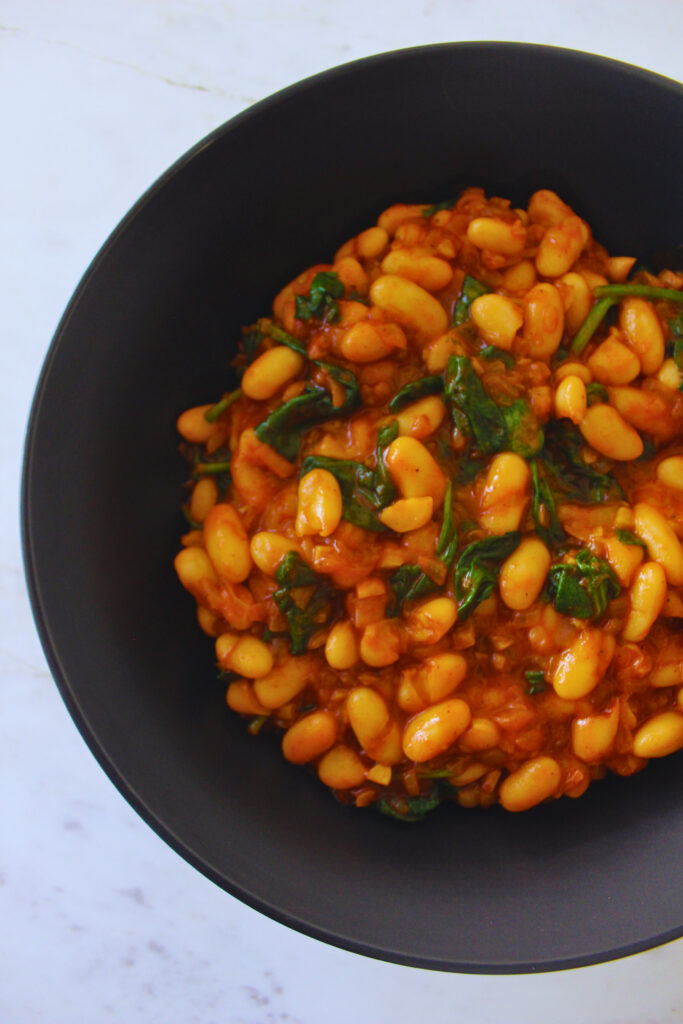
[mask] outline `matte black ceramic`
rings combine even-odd
[[[212,645],[197,629],[192,603],[171,571],[183,524],[177,511],[186,468],[176,452],[175,418],[186,406],[217,399],[226,387],[240,326],[268,313],[273,294],[303,268],[329,259],[338,245],[367,225],[393,200],[437,201],[475,183],[522,204],[537,186],[553,187],[591,223],[598,237],[616,254],[637,254],[680,242],[683,236],[680,184],[683,161],[683,91],[679,85],[628,66],[558,49],[511,44],[466,43],[414,49],[368,59],[322,74],[254,106],[199,144],[153,186],[113,234],[86,273],[57,331],[37,389],[26,445],[23,518],[27,575],[40,636],[63,698],[97,760],[144,819],[188,861],[244,902],[301,931],[351,950],[411,965],[462,971],[517,972],[582,965],[646,948],[683,934],[683,887],[680,883],[683,815],[680,756],[653,763],[640,776],[597,783],[578,801],[564,799],[517,817],[497,809],[480,812],[445,805],[417,826],[342,807],[315,778],[283,761],[276,741],[248,736],[243,722],[225,710],[223,689],[215,680]]]

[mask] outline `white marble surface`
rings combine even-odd
[[[294,933],[247,908],[205,879],[162,843],[130,809],[99,768],[75,729],[50,677],[32,622],[23,580],[17,506],[23,436],[33,388],[54,328],[77,281],[101,243],[138,196],[173,160],[209,131],[257,99],[310,74],[354,58],[408,45],[459,39],[505,39],[560,44],[622,59],[679,78],[682,1],[544,0],[427,0],[403,6],[392,0],[303,1],[271,0],[0,0],[0,77],[2,144],[0,151],[0,311],[3,369],[0,379],[0,442],[2,567],[0,585],[0,1024],[99,1022],[230,1024],[332,1024],[467,1020],[469,1024],[664,1024],[683,1020],[683,940],[623,961],[558,974],[487,978],[414,970],[354,956]]]

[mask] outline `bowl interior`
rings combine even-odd
[[[109,240],[84,278],[60,324],[39,382],[27,439],[23,500],[26,567],[36,619],[52,670],[75,721],[104,769],[151,826],[195,866],[239,898],[289,925],[349,949],[413,965],[467,971],[527,971],[589,963],[645,948],[683,932],[683,890],[662,880],[676,878],[683,830],[680,756],[652,764],[638,777],[597,782],[580,801],[563,800],[519,816],[442,807],[420,825],[410,827],[338,805],[317,781],[282,760],[276,741],[248,736],[243,723],[225,710],[223,688],[215,680],[212,646],[197,629],[191,600],[181,591],[171,566],[183,525],[178,510],[185,467],[176,450],[175,418],[187,406],[217,399],[232,379],[230,366],[241,326],[268,312],[275,292],[304,267],[331,258],[335,248],[395,201],[437,201],[472,183],[521,203],[538,187],[554,188],[586,219],[613,254],[639,254],[679,243],[683,235],[680,183],[683,89],[628,66],[561,50],[510,44],[454,44],[399,52],[348,65],[287,90],[238,117],[188,154],[147,193]]]

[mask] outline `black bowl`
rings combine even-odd
[[[683,888],[678,884],[683,823],[680,756],[653,763],[640,776],[597,783],[578,801],[563,799],[523,815],[442,807],[421,825],[409,826],[340,806],[315,778],[283,762],[276,742],[247,735],[243,722],[228,712],[214,674],[212,645],[198,632],[191,601],[178,584],[171,566],[182,525],[178,511],[185,468],[176,451],[175,418],[186,406],[216,399],[225,387],[240,326],[268,313],[274,293],[304,267],[331,258],[335,248],[395,201],[437,201],[472,183],[522,204],[536,187],[555,188],[589,223],[614,254],[637,254],[678,244],[683,236],[680,172],[683,161],[683,89],[675,83],[620,63],[559,49],[514,44],[468,43],[418,48],[371,58],[317,76],[254,106],[199,144],[152,187],[111,236],[83,278],[57,330],[38,385],[28,431],[23,484],[23,534],[29,589],[42,642],[64,700],[96,758],[135,809],[176,851],[226,890],[279,921],[350,950],[410,965],[462,971],[521,972],[587,964],[648,948],[683,934]]]

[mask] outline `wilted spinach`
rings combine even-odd
[[[546,683],[543,671],[539,670],[527,670],[525,673],[525,677],[527,681],[526,693],[530,695],[535,695],[542,692],[546,689]]]
[[[507,369],[513,369],[517,362],[510,352],[505,351],[493,345],[488,345],[480,349],[479,356],[489,361],[497,360],[502,361]]]
[[[436,780],[429,793],[411,797],[400,796],[396,798],[389,798],[379,801],[374,805],[379,812],[396,820],[404,822],[414,822],[421,821],[425,815],[436,808],[446,798],[453,792],[453,788],[444,780]]]
[[[399,390],[389,404],[389,410],[394,413],[399,411],[410,404],[428,396],[440,394],[444,391],[444,381],[442,375],[434,375],[425,377],[409,383]]]
[[[454,309],[453,318],[453,326],[457,326],[471,319],[470,308],[472,303],[478,297],[491,291],[489,287],[475,278],[466,275],[464,279],[460,295]]]
[[[309,640],[316,632],[330,622],[335,612],[335,592],[325,577],[317,573],[305,563],[297,552],[288,552],[275,571],[275,579],[279,586],[273,595],[274,601],[286,620],[290,639],[290,647],[292,655],[299,655],[307,650]],[[300,603],[301,599],[301,588],[313,588],[304,604]]]
[[[434,580],[417,564],[406,564],[398,568],[390,577],[389,582],[392,598],[387,608],[387,617],[394,617],[399,614],[404,601],[413,601],[437,591],[442,585]],[[449,481],[444,500],[444,516],[436,548],[436,555],[444,565],[447,574],[454,561],[458,545],[458,533],[453,519],[452,502],[452,482]]]
[[[454,575],[455,594],[458,600],[458,620],[462,621],[469,617],[476,607],[490,596],[496,586],[503,561],[515,550],[521,541],[522,535],[520,531],[513,531],[500,535],[486,537],[467,546],[456,563]]]
[[[555,499],[549,484],[544,475],[542,463],[535,459],[530,462],[530,467],[532,478],[532,511],[537,533],[548,548],[566,541],[566,536],[558,517]]]
[[[321,271],[314,276],[307,296],[297,295],[295,301],[295,317],[302,320],[317,319],[322,320],[326,319],[331,321],[337,318],[339,310],[336,300],[342,298],[344,291],[344,285],[335,271]]]
[[[545,427],[545,443],[538,460],[543,464],[545,474],[552,484],[553,488],[568,499],[584,503],[598,504],[608,500],[623,500],[624,494],[617,480],[611,475],[602,473],[583,461],[581,453],[585,443],[579,429],[567,419],[549,421]]]
[[[559,613],[580,619],[601,618],[607,609],[609,601],[618,596],[621,590],[617,577],[607,562],[585,548],[579,550],[575,556],[575,562],[559,562],[550,567],[546,588],[548,596]]]

